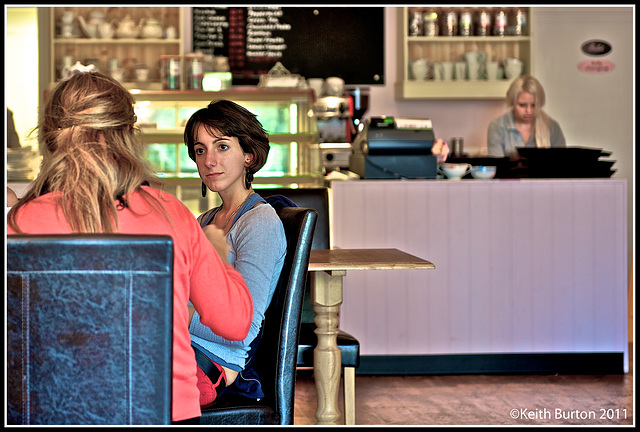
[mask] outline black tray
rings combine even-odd
[[[607,157],[611,155],[611,152],[606,152],[601,149],[581,147],[557,147],[545,148],[523,147],[516,147],[517,150],[521,157],[528,159],[537,159],[571,161],[578,162],[576,161],[595,160],[601,157]]]

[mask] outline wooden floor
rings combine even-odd
[[[420,376],[356,376],[356,425],[518,425],[522,426],[541,425],[634,425],[634,389],[633,370],[627,374],[611,375],[442,375]],[[314,380],[311,371],[300,371],[297,378],[294,425],[315,425],[316,393]],[[340,393],[340,411],[343,397]]]

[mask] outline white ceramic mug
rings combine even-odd
[[[453,79],[453,62],[442,62],[441,65],[442,72],[443,74],[442,79],[446,81],[449,81]]]
[[[149,69],[147,68],[139,68],[135,70],[136,78],[136,80],[140,82],[144,82],[148,80],[149,74]]]
[[[428,64],[427,59],[423,58],[411,62],[411,68],[412,76],[414,80],[426,80],[428,72]]]
[[[499,79],[498,78],[498,71],[499,67],[497,62],[488,62],[487,65],[487,79],[491,81]]]
[[[521,60],[513,58],[505,58],[503,64],[504,62],[504,70],[506,78],[511,80],[516,78],[522,74],[523,68],[523,64]]]
[[[465,80],[466,78],[466,63],[464,62],[456,62],[455,65],[455,79],[458,80]]]
[[[433,64],[433,79],[436,81],[440,81],[444,79],[444,72],[442,64],[443,63],[437,62]]]
[[[487,53],[483,51],[473,51],[465,53],[465,58],[467,65],[467,72],[469,80],[473,80],[484,79],[486,71]]]
[[[479,64],[477,58],[477,52],[466,52],[465,57],[467,68],[467,78],[470,80],[477,80],[479,77]]]
[[[176,39],[177,37],[177,32],[176,27],[172,26],[170,26],[165,30],[166,38],[169,39]]]

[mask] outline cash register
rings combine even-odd
[[[349,166],[351,171],[366,179],[435,179],[437,175],[437,162],[431,151],[435,138],[431,120],[425,119],[398,118],[382,116],[369,118],[365,121],[363,130],[357,135],[352,145],[352,152]]]

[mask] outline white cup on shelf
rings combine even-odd
[[[424,58],[420,58],[410,63],[410,69],[412,76],[414,80],[426,80],[428,72],[428,61]]]
[[[498,64],[497,62],[487,62],[487,78],[489,81],[493,81],[498,79],[498,73],[499,69]]]
[[[443,73],[442,79],[446,81],[449,81],[453,79],[453,62],[446,61],[448,62],[442,62],[441,65],[442,75]]]
[[[523,68],[523,63],[521,60],[514,58],[505,58],[503,64],[504,62],[504,70],[506,78],[510,80],[516,78],[522,74]]]
[[[433,64],[432,73],[434,82],[435,81],[442,81],[444,77],[444,73],[442,65],[442,63],[438,62],[434,63]]]
[[[454,66],[455,66],[455,80],[461,81],[466,79],[466,62],[456,62]]]

